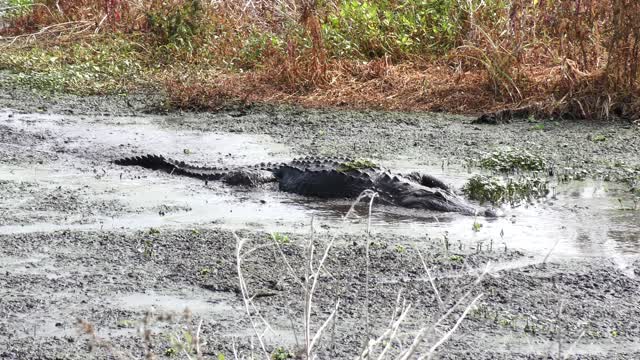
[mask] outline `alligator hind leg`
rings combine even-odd
[[[272,172],[268,171],[260,170],[237,170],[235,171],[231,171],[227,174],[222,177],[221,180],[226,183],[230,185],[238,185],[254,187],[263,184],[277,181],[277,179]]]

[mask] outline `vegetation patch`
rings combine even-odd
[[[338,168],[337,171],[341,172],[345,172],[361,170],[368,169],[374,169],[378,168],[378,165],[371,161],[366,159],[358,159],[354,160],[341,163]]]
[[[355,108],[416,109],[465,113],[490,112],[524,106],[535,106],[539,115],[579,118],[607,118],[612,115],[633,119],[640,115],[640,52],[632,51],[640,41],[640,2],[628,0],[600,2],[497,0],[459,2],[455,0],[389,1],[353,0],[255,2],[246,0],[215,1],[189,0],[159,1],[85,0],[81,1],[9,0],[0,31],[0,68],[21,72],[20,82],[39,89],[83,93],[119,92],[141,84],[162,87],[175,107],[216,109],[222,101],[256,101],[294,103],[310,106],[345,106]],[[137,48],[132,53],[122,48],[122,40]],[[25,58],[24,49],[35,49],[34,59]],[[531,130],[544,130],[544,125],[535,125]],[[83,57],[83,49],[93,53]],[[218,81],[222,74],[229,81]]]
[[[544,197],[549,193],[548,182],[539,178],[527,177],[520,177],[516,178],[510,177],[505,179],[500,177],[480,175],[475,175],[469,179],[462,189],[465,195],[471,199],[481,202],[489,202],[495,205],[506,203],[513,205],[517,204],[523,201],[530,201],[534,199]]]
[[[65,92],[85,95],[92,94],[101,94],[125,92],[143,84],[145,80],[145,70],[148,66],[144,60],[145,55],[138,44],[132,39],[108,36],[91,42],[82,42],[50,46],[43,44],[38,44],[32,47],[1,49],[0,54],[0,70],[12,70],[18,74],[10,80],[31,88],[51,92]]]
[[[532,154],[526,150],[518,149],[505,149],[501,150],[498,150],[484,156],[480,161],[480,166],[486,169],[508,173],[522,171],[542,171],[546,169],[546,164],[544,159],[539,156]]]

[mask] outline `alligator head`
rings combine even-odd
[[[399,206],[417,209],[432,210],[446,212],[456,212],[464,215],[494,217],[500,216],[497,211],[490,209],[482,209],[477,207],[470,203],[465,199],[457,195],[447,186],[440,182],[435,183],[430,179],[418,182],[413,180],[413,176],[403,178],[397,176],[392,178],[388,176],[383,176],[378,183],[377,189],[382,190],[382,197]]]

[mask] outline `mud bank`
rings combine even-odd
[[[399,292],[412,309],[400,328],[391,354],[408,347],[422,328],[433,323],[469,290],[466,300],[434,331],[429,331],[418,351],[423,354],[447,332],[475,296],[482,294],[452,337],[436,352],[439,358],[505,359],[550,357],[557,358],[640,358],[639,212],[621,208],[618,199],[628,205],[640,162],[638,128],[626,123],[542,122],[533,124],[525,121],[500,126],[472,125],[469,118],[421,113],[357,112],[264,107],[248,107],[201,114],[156,113],[158,100],[141,97],[85,98],[15,94],[5,88],[0,97],[0,345],[0,359],[88,358],[91,337],[78,333],[77,318],[90,322],[104,347],[92,350],[98,358],[105,358],[111,350],[141,358],[145,343],[136,332],[141,323],[151,330],[152,351],[160,356],[176,351],[175,340],[201,324],[202,351],[206,358],[233,357],[233,347],[244,357],[261,354],[243,303],[237,269],[237,234],[251,251],[240,266],[254,303],[271,328],[265,339],[269,352],[279,347],[299,354],[303,338],[303,291],[300,285],[312,236],[319,255],[335,237],[315,294],[312,322],[315,331],[341,301],[318,346],[320,358],[352,358],[363,351],[368,333],[377,337],[390,325]],[[108,162],[119,157],[158,152],[197,164],[227,165],[284,160],[307,154],[371,157],[398,171],[423,170],[459,187],[469,175],[468,162],[501,146],[525,148],[544,157],[558,169],[568,169],[594,179],[559,188],[555,198],[508,210],[507,218],[483,221],[480,231],[472,231],[473,218],[449,214],[421,213],[375,206],[371,236],[366,234],[366,206],[357,207],[360,219],[341,220],[351,202],[307,199],[267,189],[251,190],[201,182],[135,168],[122,169]],[[441,302],[425,271],[420,253],[432,274]],[[271,237],[277,232],[282,254]],[[489,263],[488,271],[476,285],[475,281]],[[313,216],[315,236],[310,230]]]
[[[350,358],[362,351],[367,315],[372,333],[380,334],[389,324],[399,291],[412,304],[411,317],[403,324],[397,346],[408,346],[419,329],[435,322],[442,313],[418,255],[418,248],[424,255],[446,307],[452,306],[467,290],[484,296],[452,339],[438,353],[440,358],[523,358],[577,354],[582,358],[636,358],[640,354],[637,321],[640,315],[638,280],[630,278],[610,263],[591,264],[585,263],[526,265],[527,258],[518,252],[486,251],[468,254],[458,251],[444,252],[442,247],[432,243],[408,247],[409,238],[340,236],[330,254],[316,294],[314,320],[319,325],[340,298],[341,304],[335,323],[320,343],[322,358]],[[195,230],[156,232],[59,232],[1,236],[3,251],[2,303],[3,323],[0,327],[5,358],[84,358],[89,355],[86,338],[76,334],[75,318],[81,318],[92,323],[101,339],[109,340],[114,348],[139,356],[143,354],[142,341],[135,331],[147,309],[154,308],[156,313],[174,313],[175,319],[154,326],[153,342],[156,353],[162,353],[171,346],[165,337],[186,325],[195,326],[201,319],[204,356],[232,355],[232,342],[246,357],[250,352],[251,325],[244,314],[236,269],[236,243],[231,231]],[[262,314],[274,330],[268,337],[269,350],[282,346],[293,352],[299,349],[302,333],[302,290],[293,274],[303,274],[305,237],[290,235],[290,243],[281,247],[293,270],[289,271],[273,248],[263,247],[246,258],[243,267],[247,283]],[[239,235],[248,241],[246,249],[272,243],[268,233],[243,232]],[[487,262],[495,264],[512,264],[511,268],[493,267],[478,285],[473,284]],[[320,248],[329,241],[329,235],[320,233],[314,238]],[[190,308],[191,319],[180,320],[183,308]],[[367,240],[370,244],[368,277],[365,257]],[[434,333],[426,337],[425,346],[439,337]],[[442,323],[442,329],[451,328],[453,321]]]

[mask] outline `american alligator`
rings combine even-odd
[[[184,162],[170,159],[155,154],[114,160],[115,164],[127,166],[138,166],[155,170],[161,170],[177,175],[192,177],[208,181],[218,180],[233,185],[255,186],[261,184],[274,182],[278,184],[281,191],[323,198],[354,198],[367,189],[375,191],[383,203],[404,207],[449,212],[456,212],[469,215],[497,216],[493,210],[478,209],[461,197],[457,195],[442,181],[430,175],[415,173],[404,175],[395,174],[367,160],[354,160],[343,158],[306,157],[285,163],[263,163],[256,165],[231,168],[203,167],[189,165]]]

